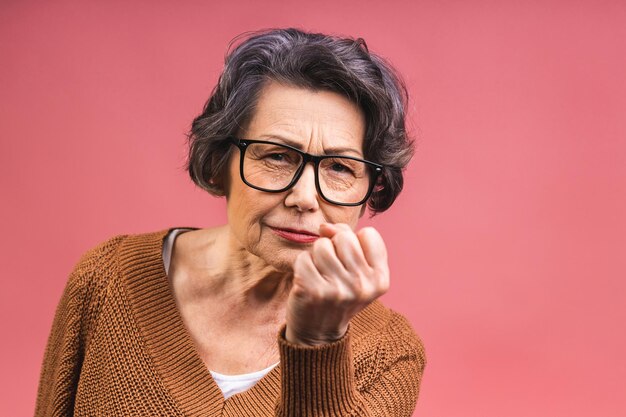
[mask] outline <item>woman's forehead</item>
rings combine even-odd
[[[340,94],[324,90],[316,91],[272,82],[265,86],[260,95],[254,113],[244,135],[249,139],[261,139],[282,142],[312,152],[328,151],[334,149],[352,149],[356,152],[361,153],[365,131],[365,118],[361,108]]]

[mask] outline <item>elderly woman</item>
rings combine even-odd
[[[152,233],[115,236],[84,254],[71,274],[57,310],[45,354],[37,400],[36,415],[288,416],[410,416],[415,406],[425,362],[423,346],[406,319],[376,300],[389,289],[390,279],[385,243],[373,227],[354,230],[367,205],[374,214],[390,207],[403,186],[402,172],[413,152],[405,131],[404,109],[406,101],[403,86],[388,64],[367,50],[364,42],[289,29],[257,33],[242,41],[227,57],[224,72],[202,112],[191,125],[188,170],[194,182],[212,194],[227,197],[228,224],[213,228],[170,228]]]

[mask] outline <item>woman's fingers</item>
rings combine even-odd
[[[304,251],[298,255],[294,264],[294,286],[288,304],[287,337],[308,344],[335,340],[343,335],[351,318],[375,299],[386,292],[389,286],[389,278],[386,249],[381,236],[372,228],[366,228],[356,233],[347,224],[325,224],[320,227],[320,236],[308,251]]]
[[[384,241],[379,233],[372,227],[366,227],[358,231],[357,236],[365,258],[367,263],[373,268],[379,270],[386,270],[388,265],[388,257],[386,247]]]
[[[319,232],[321,237],[333,238],[332,237],[333,235],[337,233],[339,229],[335,224],[329,223],[322,223],[320,226]]]
[[[322,223],[320,226],[320,236],[324,237],[331,238],[337,233],[341,231],[352,231],[351,227],[346,224],[342,223]]]
[[[334,251],[336,255],[346,270],[352,273],[359,273],[363,269],[367,268],[367,263],[361,245],[357,236],[350,226],[346,224],[339,223],[337,224],[325,224],[320,229],[320,236],[324,232],[324,236],[332,240]]]
[[[374,228],[364,228],[357,234],[346,224],[327,224],[320,228],[320,235],[326,235],[316,242],[311,250],[313,262],[324,278],[339,288],[340,292],[349,300],[366,302],[381,295],[389,289],[389,275],[386,248],[381,236]],[[344,289],[348,291],[340,291]]]
[[[346,269],[353,274],[369,274],[370,267],[368,264],[363,251],[361,243],[355,233],[351,231],[342,231],[334,235],[332,239],[336,254]]]
[[[320,285],[319,281],[324,281],[313,261],[310,252],[302,251],[297,257],[294,266],[294,287],[295,295],[302,298],[314,298],[320,294],[318,292]]]
[[[332,250],[332,242],[326,238],[320,238],[326,240],[315,244],[319,249],[311,253],[304,250],[297,258],[294,267],[294,282],[298,296],[314,304],[329,305],[337,305],[354,299],[354,292],[350,285],[346,277],[348,273],[344,270],[341,264],[335,256],[330,254]]]
[[[311,252],[311,257],[315,266],[316,266],[321,275],[328,280],[332,280],[334,276],[341,276],[346,275],[347,271],[345,269],[343,264],[337,256],[334,245],[331,239],[323,237],[321,237],[314,242]]]
[[[389,289],[390,283],[388,260],[387,250],[384,241],[379,233],[373,227],[367,227],[360,230],[357,234],[359,240],[366,260],[369,266],[377,272],[375,274],[378,278],[377,287],[380,292],[383,293]]]

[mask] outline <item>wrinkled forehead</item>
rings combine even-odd
[[[256,105],[255,111],[243,135],[248,139],[258,139],[274,141],[287,144],[313,154],[344,153],[362,157],[363,142],[365,134],[365,117],[362,111],[357,105],[338,93],[323,90],[317,91],[271,82],[263,88]]]

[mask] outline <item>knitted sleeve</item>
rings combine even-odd
[[[119,242],[124,236],[117,236],[100,244],[83,255],[70,274],[56,311],[46,347],[40,377],[35,412],[35,416],[73,416],[75,395],[83,358],[89,342],[89,336],[96,323],[99,307],[109,277],[116,273],[115,268],[114,255]]]
[[[277,406],[276,415],[283,417],[343,416],[376,417],[410,417],[414,410],[426,361],[423,345],[404,317],[395,312],[374,350],[374,358],[353,361],[352,354],[350,325],[344,337],[330,344],[312,347],[306,347],[289,343],[284,337],[285,325],[281,330],[278,341],[280,350],[282,372],[281,397]],[[356,385],[355,370],[362,375],[361,383]]]

